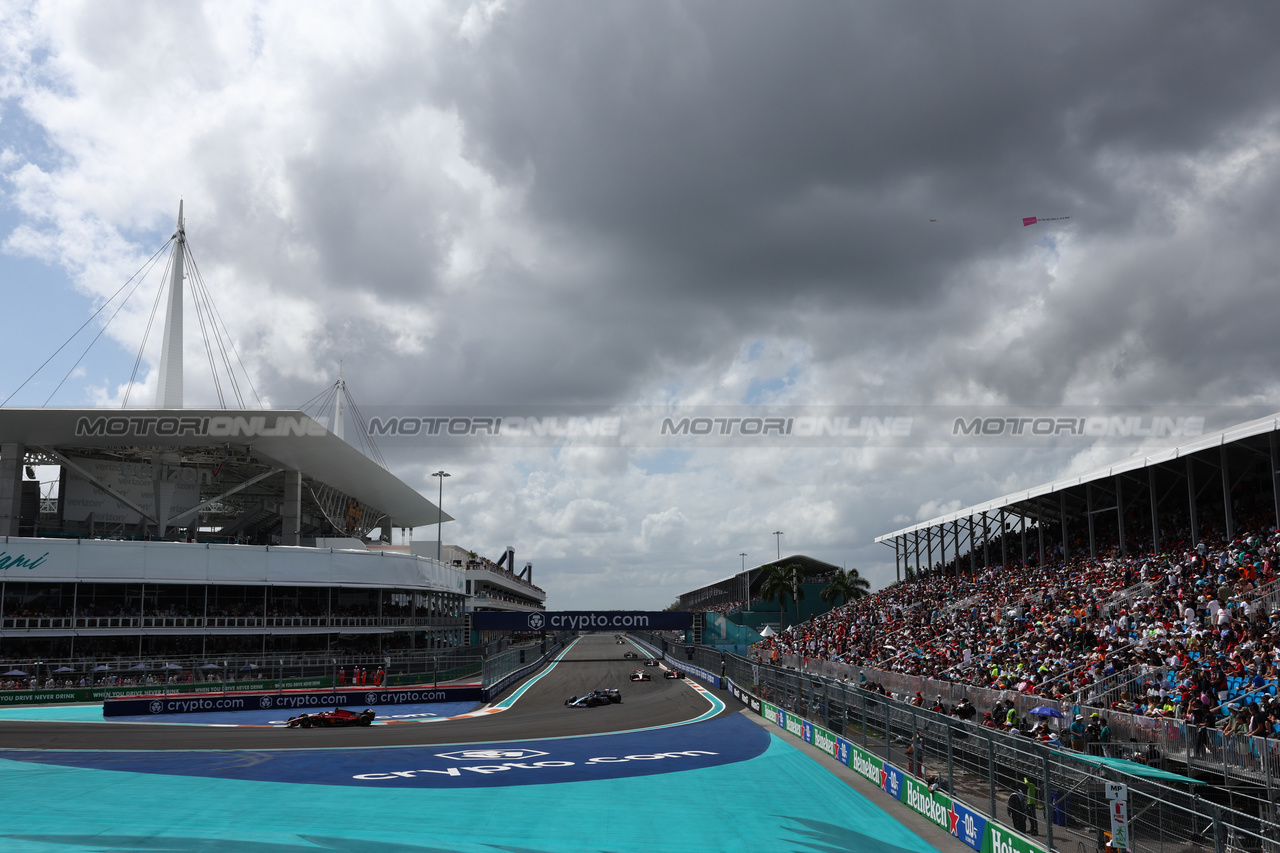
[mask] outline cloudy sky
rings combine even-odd
[[[845,411],[876,417],[902,411],[1102,411],[1118,405],[1149,413],[1277,409],[1280,291],[1280,7],[1273,3],[1022,3],[492,2],[454,3],[61,2],[35,5],[0,0],[0,277],[7,306],[0,394],[12,406],[121,405],[159,282],[149,278],[81,358],[115,301],[40,372],[37,368],[168,239],[182,198],[191,250],[261,400],[270,406],[297,407],[336,379],[339,364],[364,411],[542,413],[595,417],[730,412],[742,417]],[[777,547],[861,569],[877,588],[893,578],[893,554],[873,537],[951,509],[1133,453],[1131,444],[835,439],[816,444],[746,436],[701,444],[634,430],[621,440],[399,442],[383,448],[398,474],[434,498],[433,470],[447,469],[445,539],[495,557],[511,543],[559,608],[666,606],[681,592],[773,557]],[[196,334],[188,333],[187,404],[217,403]],[[157,332],[151,333],[130,406],[153,400]],[[1071,218],[1023,226],[1023,216]]]

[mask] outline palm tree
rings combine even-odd
[[[786,598],[789,594],[797,605],[797,620],[799,616],[798,603],[804,600],[804,593],[801,587],[803,579],[803,569],[797,564],[782,566],[774,564],[764,567],[766,572],[759,591],[760,598],[767,601],[776,597],[779,601],[780,624],[782,624],[786,602]]]
[[[861,576],[857,569],[837,569],[829,584],[820,592],[820,598],[826,603],[835,606],[838,599],[841,604],[851,603],[866,597],[870,592],[869,582]]]

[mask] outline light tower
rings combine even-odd
[[[441,561],[442,557],[442,504],[443,484],[444,478],[450,477],[450,474],[442,470],[435,472],[430,476],[439,478],[439,494],[437,508],[438,520],[437,562]]]

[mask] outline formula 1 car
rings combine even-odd
[[[638,659],[639,657],[637,653],[633,651],[629,651],[624,654],[624,659]]]
[[[292,728],[331,727],[370,726],[377,715],[372,709],[366,709],[360,713],[344,709],[336,709],[331,712],[322,712],[314,714],[301,714],[288,720],[286,726]]]
[[[664,673],[664,678],[677,679],[681,679],[685,677],[685,674],[680,670],[672,668],[673,669],[667,669]]]
[[[648,667],[653,666],[658,666],[659,662],[655,659],[649,658],[645,660],[644,666]]]
[[[647,671],[640,669],[633,671],[630,675],[630,681],[652,681],[650,674]]]
[[[611,704],[620,704],[622,700],[619,690],[614,689],[603,689],[591,691],[579,697],[572,697],[565,701],[565,705],[571,707],[596,707]]]

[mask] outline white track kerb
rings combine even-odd
[[[574,646],[582,637],[576,637],[552,662],[544,671],[528,681],[514,692],[511,696],[492,706],[490,710],[499,711],[505,710],[513,706],[522,695],[542,678],[550,673],[561,660]]]

